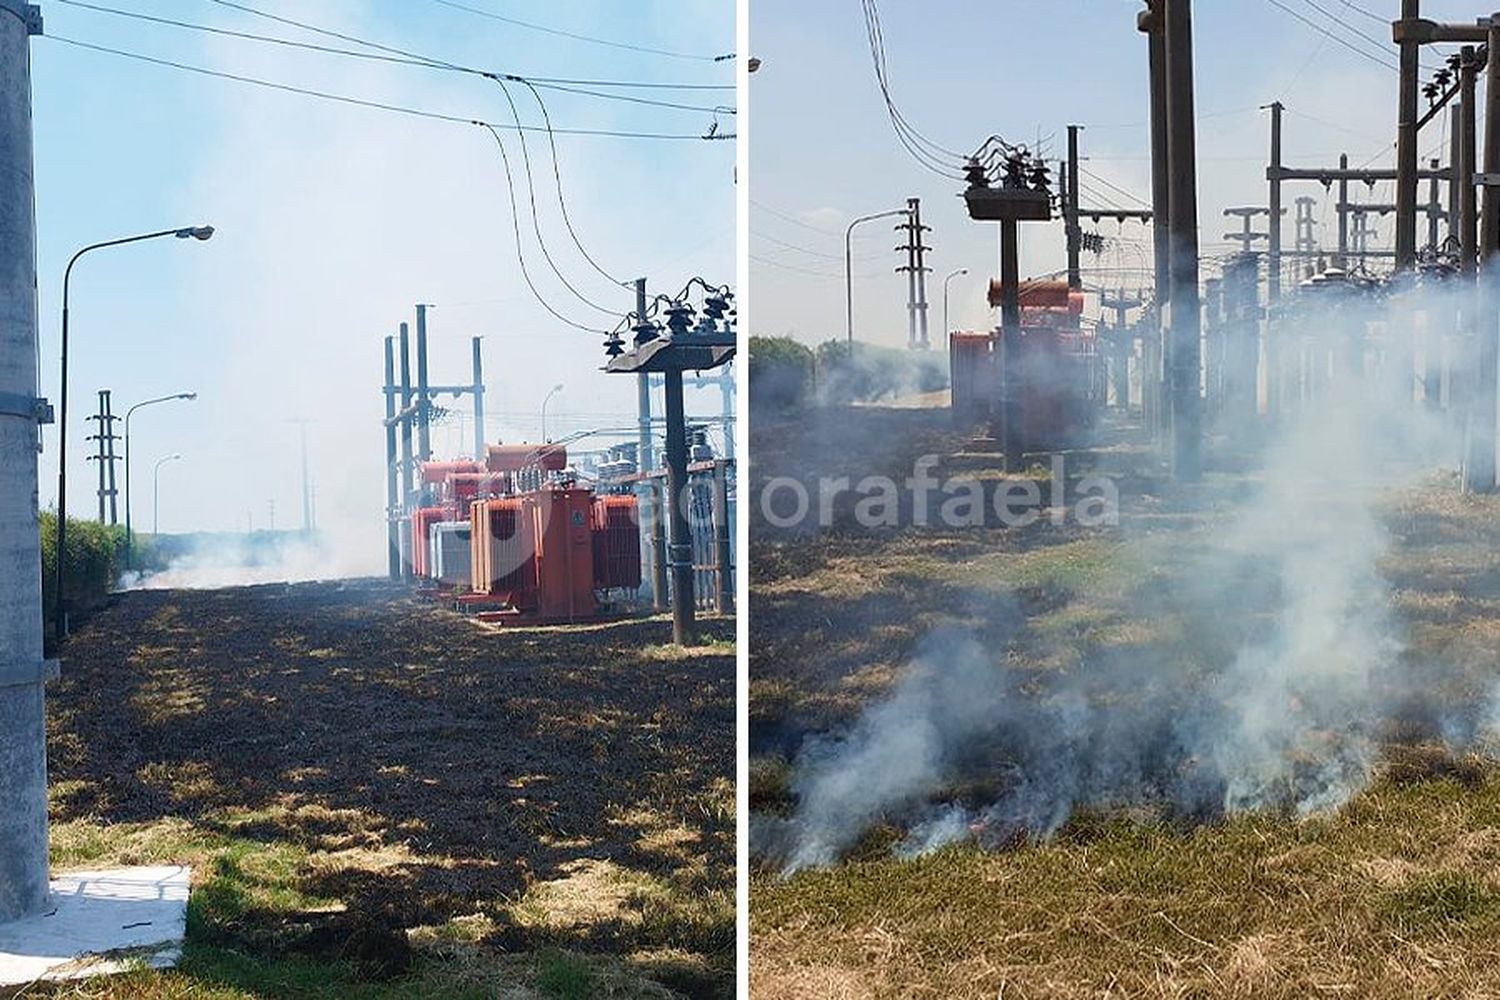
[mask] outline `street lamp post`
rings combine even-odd
[[[181,239],[209,240],[214,232],[212,225],[164,230],[96,243],[83,247],[70,258],[64,273],[61,327],[60,397],[58,425],[59,453],[55,570],[56,601],[54,615],[55,638],[61,640],[67,632],[67,609],[65,589],[66,469],[68,378],[69,286],[72,268],[83,255],[95,250],[170,236]]]
[[[159,472],[162,465],[168,462],[182,459],[180,454],[173,454],[159,459],[155,464],[153,471],[153,538],[159,534]]]
[[[185,392],[154,398],[135,404],[127,409],[124,422],[124,463],[125,485],[126,539],[126,570],[133,569],[134,544],[131,499],[131,450],[130,419],[135,410],[154,404],[180,400],[187,401],[197,400],[196,392]]]
[[[548,403],[552,396],[563,389],[563,385],[559,383],[553,386],[545,396],[541,406],[541,442],[545,444],[549,440],[546,433],[546,411]]]
[[[909,214],[909,209],[903,208],[858,217],[851,222],[846,229],[845,248],[846,308],[846,337],[852,351],[853,338],[852,321],[852,234],[855,227],[863,223],[889,217]]]
[[[943,324],[945,337],[950,333],[948,307],[949,283],[953,277],[969,274],[967,268],[959,268],[950,273],[944,278],[943,287]],[[128,463],[127,465],[127,485],[128,483]],[[127,513],[128,511],[128,492],[127,494]],[[128,436],[127,438],[127,454],[128,452]]]

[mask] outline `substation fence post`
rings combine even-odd
[[[734,611],[734,572],[731,541],[733,536],[729,487],[729,471],[733,461],[719,461],[714,463],[712,490],[712,518],[714,529],[717,610],[723,615]]]

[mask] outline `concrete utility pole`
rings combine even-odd
[[[1460,157],[1458,161],[1460,209],[1460,270],[1471,282],[1475,274],[1478,242],[1476,190],[1472,180],[1477,164],[1477,122],[1476,85],[1479,62],[1475,48],[1470,44],[1460,49]]]
[[[1170,125],[1168,147],[1171,180],[1172,284],[1168,363],[1172,401],[1173,471],[1178,481],[1195,482],[1201,477],[1200,304],[1198,281],[1198,257],[1195,128],[1191,0],[1164,0],[1167,53],[1167,110]],[[1277,231],[1279,205],[1272,205],[1271,232]]]
[[[1458,103],[1450,108],[1449,147],[1449,165],[1450,175],[1447,185],[1447,206],[1448,240],[1455,248],[1460,242],[1460,207],[1461,171],[1460,167],[1461,153],[1462,107]]]
[[[484,462],[486,458],[485,417],[485,389],[483,377],[482,348],[482,337],[475,336],[471,338],[472,366],[472,381],[471,391],[473,396],[474,426],[474,461]]]
[[[894,229],[906,232],[906,242],[894,249],[907,253],[907,263],[896,268],[897,273],[906,272],[908,288],[909,349],[929,349],[925,276],[929,268],[925,265],[924,254],[931,248],[924,244],[923,233],[931,229],[921,223],[920,198],[909,198],[907,202],[906,219]]]
[[[1067,256],[1067,277],[1069,289],[1075,291],[1082,289],[1080,260],[1081,242],[1081,229],[1079,219],[1079,171],[1080,167],[1078,143],[1078,136],[1081,126],[1069,124],[1067,128],[1068,138],[1067,183],[1065,189],[1065,221]]]
[[[1146,0],[1148,9],[1138,13],[1137,26],[1148,38],[1149,87],[1152,178],[1154,293],[1154,331],[1143,333],[1143,422],[1158,435],[1167,428],[1168,410],[1163,403],[1166,305],[1171,298],[1171,216],[1166,73],[1166,46],[1162,8],[1163,0]]]
[[[1129,360],[1133,340],[1128,325],[1128,310],[1145,305],[1143,295],[1127,293],[1122,286],[1117,292],[1105,290],[1100,293],[1100,309],[1113,309],[1115,313],[1114,335],[1115,339],[1110,356],[1111,383],[1117,409],[1128,409],[1130,404],[1129,395]]]
[[[49,670],[44,662],[37,463],[40,423],[48,420],[46,403],[36,397],[38,334],[29,37],[42,31],[40,9],[17,0],[0,0],[0,457],[0,663],[0,924],[41,913],[49,892],[44,686]]]
[[[1281,296],[1281,239],[1280,230],[1283,211],[1281,203],[1282,133],[1282,119],[1284,107],[1278,100],[1269,105],[1271,117],[1270,161],[1268,203],[1269,207],[1267,272],[1267,290],[1268,308],[1274,308]],[[1271,368],[1273,379],[1277,369],[1273,364]]]
[[[408,418],[401,420],[400,433],[401,442],[400,463],[400,511],[404,515],[411,506],[413,490],[414,459],[412,421]],[[411,374],[409,326],[405,321],[399,324],[400,374],[400,410],[403,414],[413,405],[413,390]],[[411,523],[406,517],[401,516],[398,527],[400,537],[401,575],[403,579],[411,579],[415,540],[411,536]]]
[[[1426,208],[1428,227],[1428,234],[1427,245],[1435,251],[1441,244],[1440,225],[1443,215],[1443,210],[1440,198],[1440,187],[1438,178],[1434,175],[1429,180],[1429,196]],[[1440,168],[1441,160],[1435,157],[1430,160],[1430,166],[1434,172]]]
[[[306,430],[307,420],[298,420],[302,494],[302,531],[306,534],[310,534],[314,529],[312,505],[312,493],[309,473]]]
[[[98,442],[97,453],[88,459],[99,463],[98,484],[99,522],[114,525],[118,523],[116,492],[115,463],[117,459],[113,443],[119,438],[114,432],[114,423],[118,418],[112,414],[111,390],[99,390],[99,412],[88,418],[97,422],[99,431],[86,439]]]
[[[654,610],[667,610],[669,595],[665,553],[666,534],[664,514],[665,503],[655,484],[643,476],[655,467],[650,373],[643,371],[637,375],[638,421],[637,468],[642,477],[637,487],[638,509],[641,519],[641,539],[643,564],[650,579]],[[648,304],[646,278],[635,280],[637,324],[645,328]]]
[[[1484,151],[1485,180],[1479,222],[1479,261],[1475,316],[1475,370],[1466,462],[1464,469],[1464,487],[1472,492],[1492,492],[1496,485],[1497,368],[1500,363],[1500,298],[1494,289],[1500,262],[1496,255],[1500,248],[1500,193],[1493,182],[1495,173],[1500,173],[1500,57],[1500,13],[1489,19]]]
[[[417,380],[417,400],[419,409],[417,413],[418,457],[421,462],[431,461],[430,428],[430,415],[431,407],[429,389],[427,350],[427,333],[426,312],[429,306],[419,303],[416,307]]]
[[[1309,196],[1299,196],[1295,201],[1295,228],[1294,247],[1300,253],[1312,254],[1316,249],[1317,243],[1314,233],[1315,222],[1314,215],[1315,199]]]
[[[666,437],[669,548],[672,594],[673,638],[678,645],[690,645],[695,637],[695,596],[692,539],[688,508],[688,452],[683,390],[683,372],[678,369],[663,372]]]
[[[1237,232],[1227,232],[1223,235],[1225,240],[1239,243],[1242,252],[1253,250],[1255,242],[1268,239],[1268,233],[1252,230],[1252,219],[1258,216],[1269,216],[1269,211],[1266,207],[1252,206],[1240,206],[1225,208],[1222,214],[1226,217],[1238,217],[1241,221],[1241,230]]]
[[[385,410],[387,521],[388,575],[393,581],[401,578],[400,515],[403,506],[399,492],[399,469],[397,447],[395,361],[393,337],[384,337]]]
[[[1418,114],[1420,41],[1414,37],[1398,36],[1399,58],[1398,112],[1397,119],[1395,268],[1398,272],[1413,269],[1416,259],[1416,214],[1418,179]],[[1420,18],[1420,0],[1401,0],[1401,20],[1411,22]]]
[[[1343,206],[1348,204],[1348,180],[1346,176],[1340,176],[1338,183],[1338,200],[1340,207],[1338,214],[1338,246],[1337,267],[1344,270],[1348,269],[1348,218]],[[1340,154],[1339,165],[1341,173],[1348,170],[1348,154]]]

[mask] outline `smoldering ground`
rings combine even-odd
[[[969,598],[968,617],[992,623],[981,631],[942,627],[923,638],[900,681],[842,730],[809,736],[794,753],[784,814],[759,814],[752,822],[753,848],[763,861],[784,871],[831,863],[875,837],[901,854],[919,853],[964,838],[995,848],[1050,837],[1081,811],[1105,810],[1189,825],[1252,809],[1304,816],[1335,810],[1370,783],[1391,740],[1431,739],[1467,749],[1489,741],[1494,717],[1493,698],[1459,699],[1433,681],[1434,664],[1412,662],[1405,627],[1383,564],[1393,545],[1388,506],[1398,492],[1455,465],[1463,435],[1449,414],[1415,404],[1410,379],[1414,362],[1397,325],[1320,311],[1313,322],[1285,332],[1316,376],[1310,397],[1297,399],[1258,455],[1254,473],[1231,484],[1225,511],[1204,510],[1207,528],[1167,538],[1134,536],[1127,520],[1117,560],[1154,545],[1169,569],[1135,581],[1112,602],[1114,615],[1155,633],[1150,643],[1079,643],[1059,662],[1039,663],[1029,655],[1038,638],[1024,608],[977,589]],[[1418,303],[1428,351],[1451,324],[1455,300],[1431,291]]]

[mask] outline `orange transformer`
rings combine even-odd
[[[509,497],[475,501],[471,508],[471,585],[474,593],[497,596],[514,605],[533,589],[535,576],[534,563],[535,543],[531,533],[531,520],[520,497]]]
[[[455,511],[447,507],[436,506],[419,508],[411,513],[410,557],[413,573],[419,577],[427,577],[431,575],[429,555],[430,550],[428,541],[432,524],[456,519]]]
[[[586,489],[548,487],[514,497],[475,501],[471,508],[471,582],[475,593],[492,596],[510,607],[496,619],[519,618],[535,622],[571,622],[593,617],[598,609],[594,591],[594,496]]]
[[[623,589],[634,590],[640,587],[642,574],[640,535],[637,498],[632,495],[607,495],[594,498],[592,523],[594,586],[600,590]]]
[[[593,494],[587,489],[567,488],[563,489],[544,489],[528,495],[536,522],[537,616],[544,620],[569,621],[593,617],[597,610],[594,589],[592,514]]]
[[[1102,399],[1097,350],[1092,336],[1079,329],[1084,296],[1061,281],[1027,281],[1020,284],[1021,327],[1006,342],[1000,329],[989,333],[954,332],[949,337],[951,404],[955,418],[972,424],[997,418],[1005,365],[1010,365],[1024,450],[1038,451],[1074,445],[1094,426]],[[990,305],[999,305],[999,282],[991,282]]]

